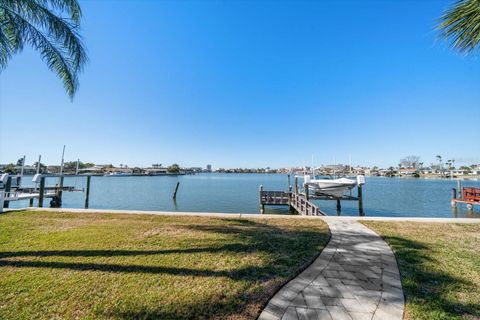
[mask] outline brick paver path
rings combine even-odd
[[[333,220],[326,219],[331,231],[331,239],[315,262],[297,277],[288,283],[271,299],[258,319],[264,320],[277,319],[359,319],[383,319],[394,320],[403,318],[404,298],[399,273],[395,258],[389,246],[374,232],[358,222]]]

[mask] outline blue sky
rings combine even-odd
[[[80,89],[72,103],[64,92],[61,83],[47,68],[37,53],[28,49],[15,57],[0,77],[0,163],[11,162],[26,154],[28,163],[34,162],[40,153],[48,164],[58,163],[63,144],[67,145],[66,158],[101,163],[140,165],[179,163],[186,166],[243,167],[271,166],[276,167],[310,164],[312,154],[317,164],[347,162],[350,153],[354,164],[389,166],[398,164],[400,158],[411,154],[420,155],[426,164],[434,162],[436,153],[461,162],[480,162],[480,58],[462,56],[449,49],[434,29],[440,15],[453,1],[180,1],[81,1],[84,16],[82,32],[90,60],[80,78]]]

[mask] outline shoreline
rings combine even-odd
[[[237,218],[274,219],[318,219],[326,221],[369,221],[402,222],[419,222],[442,223],[480,223],[480,219],[474,218],[462,218],[408,217],[394,217],[362,216],[313,216],[291,215],[267,214],[239,213],[221,213],[199,212],[176,212],[164,211],[130,210],[90,209],[68,208],[36,208],[26,207],[24,208],[6,209],[3,213],[22,211],[39,211],[65,213],[81,213],[118,214],[148,215],[167,216],[191,216],[225,218]]]

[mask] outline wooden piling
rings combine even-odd
[[[309,189],[307,184],[305,182],[304,187],[305,197],[308,202],[309,200]]]
[[[59,188],[56,193],[57,197],[56,202],[58,207],[61,207],[62,203],[63,188],[64,182],[64,178],[63,174],[60,178]]]
[[[34,198],[30,198],[29,201],[29,207],[33,207],[34,202]]]
[[[39,208],[43,207],[44,196],[45,190],[45,177],[41,177],[39,191],[38,206]]]
[[[298,177],[295,177],[295,193],[298,194]]]
[[[460,199],[463,195],[462,196],[461,182],[459,178],[457,181],[457,190],[460,195]]]
[[[7,181],[5,185],[5,193],[8,194],[11,190],[12,177],[8,177],[7,180]],[[3,208],[9,208],[9,201],[4,201]]]
[[[363,203],[362,186],[363,185],[358,185],[358,202],[359,214],[360,216],[364,216]]]
[[[290,174],[288,174],[288,186],[289,190],[291,187],[291,183]]]
[[[336,208],[337,212],[341,212],[341,203],[340,199],[337,198],[336,201]]]
[[[86,186],[85,195],[85,209],[88,209],[89,205],[89,196],[90,190],[91,176],[87,176]]]
[[[260,214],[264,214],[265,210],[265,206],[262,201],[262,193],[264,189],[263,185],[260,185],[259,190],[260,198],[259,196],[260,200]]]
[[[173,196],[173,199],[176,200],[176,197],[180,182],[177,182]]]

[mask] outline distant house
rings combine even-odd
[[[469,170],[458,169],[454,169],[449,171],[451,176],[465,175],[468,174]]]
[[[402,176],[409,176],[413,177],[414,176],[418,176],[418,170],[414,168],[400,168],[398,171],[399,175]]]
[[[144,169],[137,167],[133,168],[132,171],[133,175],[145,175],[146,173],[146,171]]]
[[[80,169],[79,168],[79,173],[85,174],[89,174],[100,175],[104,173],[104,170],[105,166],[99,165],[94,165],[96,166]]]
[[[152,167],[148,168],[144,168],[145,174],[153,176],[156,175],[163,175],[167,174],[168,171],[167,168],[157,167]]]

